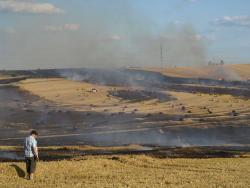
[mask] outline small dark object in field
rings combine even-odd
[[[159,112],[159,115],[162,115],[163,113],[164,112]]]
[[[185,119],[181,117],[180,119],[179,117],[179,121],[183,121]]]
[[[208,113],[211,114],[212,114],[212,111],[209,109],[207,109]]]
[[[188,110],[187,113],[192,113],[192,111],[190,110]]]
[[[120,160],[120,158],[116,156],[114,156],[109,159],[113,160]]]
[[[183,106],[181,108],[182,111],[186,110],[186,108],[187,107]]]
[[[30,109],[27,109],[24,111],[29,112],[34,112],[34,111]]]
[[[134,109],[134,112],[138,111],[138,109]]]
[[[104,112],[108,112],[108,109],[104,109]]]
[[[199,121],[202,122],[205,120],[201,118],[200,117]]]
[[[153,116],[151,115],[153,114],[149,113],[144,117],[148,117]]]
[[[232,110],[232,115],[234,116],[238,116],[238,113],[234,110]]]

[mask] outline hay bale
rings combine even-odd
[[[240,114],[234,110],[232,110],[232,115],[234,116],[238,116]]]
[[[209,109],[207,109],[208,113],[211,114],[212,114],[212,111]]]

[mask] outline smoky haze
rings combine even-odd
[[[101,1],[93,0],[91,1],[85,1],[84,6],[81,7],[83,14],[80,20],[76,21],[73,17],[65,19],[71,12],[60,15],[32,16],[32,18],[25,16],[21,16],[17,20],[18,23],[14,32],[4,33],[0,37],[0,42],[5,45],[0,47],[1,63],[1,69],[22,69],[84,67],[107,68],[112,67],[144,66],[177,65],[201,65],[205,63],[206,59],[206,51],[204,41],[195,31],[192,24],[168,24],[161,30],[153,20],[137,10],[128,1],[118,0]],[[162,47],[162,63],[161,60],[161,45]]]

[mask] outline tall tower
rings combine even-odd
[[[161,42],[160,44],[160,60],[161,66],[163,69],[163,46]]]

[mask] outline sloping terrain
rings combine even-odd
[[[250,143],[249,137],[250,131],[249,123],[250,113],[250,96],[249,83],[244,81],[238,82],[222,81],[207,79],[194,79],[171,77],[165,76],[159,73],[150,71],[122,70],[93,70],[82,69],[78,70],[43,70],[20,72],[21,75],[27,74],[30,78],[8,85],[2,85],[0,89],[1,101],[1,133],[0,145],[21,145],[23,138],[30,129],[37,129],[40,133],[39,144],[46,146],[51,145],[81,145],[85,144],[106,146],[135,144],[169,146],[201,146],[210,145],[214,146],[228,144],[245,145]],[[66,78],[59,77],[58,73],[63,74]]]
[[[212,65],[208,66],[186,67],[177,67],[157,68],[147,68],[142,70],[146,70],[158,72],[164,73],[162,74],[175,77],[192,78],[204,78],[217,79],[238,80],[250,80],[250,64],[234,64],[232,65]]]

